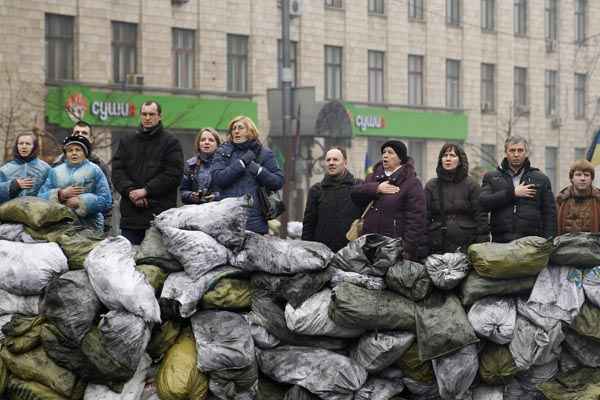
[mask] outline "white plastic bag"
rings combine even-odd
[[[468,313],[468,319],[477,334],[489,340],[499,344],[505,344],[510,343],[513,337],[516,321],[516,304],[514,298],[504,298],[489,296],[475,302]]]
[[[449,290],[454,288],[459,285],[462,280],[466,277],[470,269],[470,264],[467,256],[463,253],[458,252],[458,253],[432,254],[425,261],[425,265],[428,273],[434,285],[440,289]]]
[[[454,353],[437,359],[432,361],[440,395],[445,400],[451,400],[470,399],[471,394],[469,388],[475,379],[477,375],[479,368],[477,349],[477,345],[469,345]]]
[[[21,314],[27,316],[35,316],[39,315],[39,305],[41,296],[21,296],[15,295],[0,289],[0,316],[8,314]]]
[[[98,297],[105,306],[111,310],[125,310],[141,317],[146,321],[161,322],[159,305],[155,297],[154,288],[149,284],[144,275],[136,270],[130,242],[122,236],[106,238],[92,250],[86,259],[84,264],[91,284]]]

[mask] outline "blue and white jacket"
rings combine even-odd
[[[112,205],[112,195],[106,178],[99,166],[85,159],[82,163],[74,165],[66,162],[55,167],[50,170],[46,180],[39,191],[38,196],[48,200],[59,201],[58,194],[59,190],[71,186],[79,186],[84,188],[85,192],[79,196],[80,200],[79,207],[74,210],[81,220],[83,224],[96,229],[101,232],[103,229],[103,213],[107,211]]]
[[[36,196],[41,186],[46,179],[50,166],[45,162],[37,157],[27,162],[17,159],[8,162],[0,168],[0,202],[4,202],[16,197],[27,196]],[[33,187],[30,189],[25,189],[19,190],[16,184],[16,179],[33,178]]]

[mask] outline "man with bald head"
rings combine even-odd
[[[302,240],[321,242],[329,247],[332,251],[336,252],[347,244],[346,233],[354,220],[360,217],[362,210],[351,201],[350,194],[353,185],[360,183],[347,169],[347,157],[344,149],[337,147],[332,147],[326,154],[325,160],[326,166],[326,174],[322,181],[312,186],[309,191],[303,222]]]

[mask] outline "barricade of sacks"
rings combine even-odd
[[[171,209],[157,216],[142,245],[135,249],[123,237],[103,238],[73,225],[75,216],[65,207],[35,198],[23,198],[0,204],[0,396],[16,400],[108,399],[112,400],[295,399],[361,400],[408,399],[596,399],[600,391],[600,234],[568,234],[551,241],[536,237],[526,237],[507,244],[488,243],[472,245],[466,255],[460,252],[429,256],[422,264],[403,259],[402,241],[378,235],[364,235],[335,254],[319,243],[282,239],[245,232],[247,199],[241,198]]]

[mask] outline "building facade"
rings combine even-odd
[[[294,87],[314,87],[315,102],[339,101],[346,107],[352,126],[351,137],[342,143],[349,146],[351,169],[359,177],[379,157],[379,146],[389,138],[405,139],[422,180],[434,177],[438,151],[446,140],[465,144],[471,166],[481,172],[491,169],[502,158],[505,136],[519,134],[532,141],[532,163],[548,174],[556,190],[568,183],[568,166],[574,159],[583,157],[599,124],[598,111],[600,37],[591,28],[591,22],[600,17],[600,3],[583,0],[301,0],[301,15],[291,19],[291,53]],[[99,146],[108,158],[112,143],[123,132],[136,128],[138,101],[155,97],[166,104],[164,119],[181,138],[189,156],[192,137],[201,126],[212,125],[223,130],[230,117],[242,113],[256,117],[265,140],[271,132],[267,90],[277,88],[281,70],[281,11],[278,0],[58,0],[4,0],[0,5],[0,60],[4,77],[0,81],[0,114],[18,116],[19,130],[35,124],[58,136],[64,135],[73,120],[82,117],[102,129],[107,145]],[[318,161],[327,146],[337,141],[309,137],[295,164],[298,177],[294,190],[298,208],[293,217],[298,218],[308,185],[323,176]],[[16,128],[0,125],[4,133]]]

